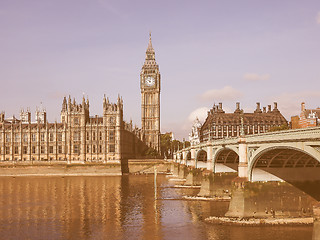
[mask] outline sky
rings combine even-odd
[[[114,103],[119,93],[124,99],[124,119],[128,122],[131,118],[137,126],[141,127],[140,90],[140,71],[144,61],[150,30],[152,34],[152,41],[161,75],[161,132],[173,132],[178,139],[187,138],[194,120],[197,116],[203,122],[207,115],[207,111],[216,103],[222,102],[225,112],[233,112],[237,101],[241,103],[241,107],[247,112],[252,112],[259,101],[263,107],[278,102],[278,107],[289,122],[291,116],[299,114],[301,102],[306,102],[306,108],[316,108],[320,106],[320,0],[225,0],[198,1],[180,0],[176,1],[130,0],[0,0],[0,111],[5,111],[6,117],[18,116],[21,108],[30,108],[33,120],[36,108],[41,106],[46,109],[49,122],[60,121],[60,114],[63,97],[70,95],[80,102],[83,95],[88,96],[90,103],[90,115],[102,115],[102,100],[105,93]]]

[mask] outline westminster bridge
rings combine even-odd
[[[174,161],[183,164],[200,168],[206,168],[214,173],[226,171],[223,169],[231,169],[238,172],[238,177],[246,179],[253,182],[256,178],[255,173],[263,171],[271,174],[299,188],[319,201],[320,197],[320,127],[315,128],[308,128],[273,132],[213,140],[179,150],[174,153]],[[268,177],[259,181],[268,181]],[[222,165],[227,167],[221,169]]]

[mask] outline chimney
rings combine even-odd
[[[274,109],[277,109],[277,102],[274,102]]]
[[[241,113],[240,106],[240,102],[236,102],[236,111],[235,109],[234,113]]]
[[[266,113],[266,107],[263,107],[263,113]]]
[[[257,102],[256,105],[256,111],[255,109],[254,113],[261,113],[262,112],[260,108],[260,102]]]
[[[271,105],[268,105],[268,112],[271,112]]]
[[[305,111],[305,102],[302,102],[301,105],[301,110],[302,112]]]
[[[219,103],[219,110],[222,110],[222,103]]]

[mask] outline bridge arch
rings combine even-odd
[[[208,157],[207,153],[208,152],[203,149],[199,149],[196,154],[196,168],[206,168],[207,165],[206,165]]]
[[[232,171],[225,168],[224,169],[220,166],[223,165],[229,168],[233,169],[233,171],[237,171],[238,169],[239,157],[238,150],[235,146],[235,148],[231,147],[223,147],[216,149],[216,150],[214,154],[213,161],[215,172],[219,172],[221,171],[225,172],[228,171]]]
[[[307,193],[319,201],[320,199],[320,152],[310,146],[301,143],[300,146],[282,145],[261,147],[254,152],[248,163],[248,172],[249,180],[253,181],[253,171],[258,168],[274,175]]]

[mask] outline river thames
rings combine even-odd
[[[210,216],[223,216],[228,208],[228,202],[196,201],[181,200],[182,195],[193,195],[199,190],[171,188],[172,184],[164,175],[158,176],[157,185],[157,200],[155,200],[154,185],[154,179],[152,175],[132,175],[128,176],[98,177],[2,177],[0,181],[0,239],[175,239],[258,240],[271,240],[278,239],[289,240],[312,239],[312,226],[238,226],[208,224],[203,220]]]

